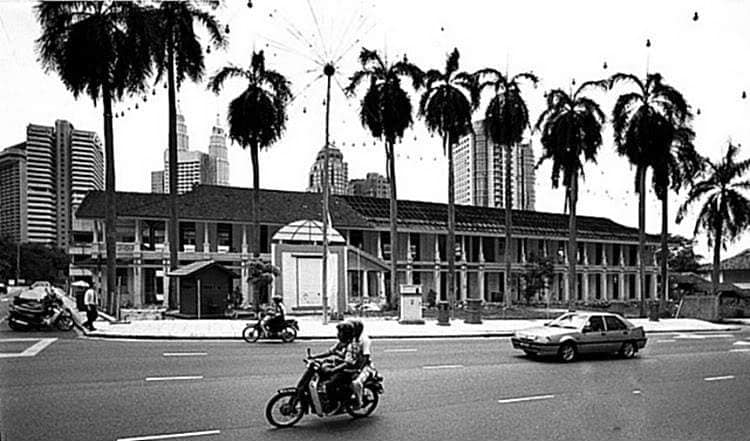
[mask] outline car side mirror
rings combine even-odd
[[[582,332],[585,333],[592,332],[592,329],[590,325],[587,325],[582,328]]]

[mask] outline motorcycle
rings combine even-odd
[[[242,335],[244,340],[249,343],[254,343],[260,338],[274,339],[279,338],[286,343],[290,343],[296,339],[299,328],[297,320],[293,319],[286,319],[281,326],[272,322],[267,333],[262,326],[262,317],[255,323],[248,323],[246,327],[243,330]]]
[[[21,299],[17,299],[9,307],[9,314],[8,323],[10,328],[16,331],[37,330],[49,330],[56,328],[62,331],[68,331],[72,329],[74,325],[72,313],[68,309],[63,307],[62,303],[59,299],[48,306],[41,302],[33,301],[18,301]]]
[[[307,357],[303,360],[307,366],[296,387],[280,388],[267,404],[265,412],[266,418],[271,425],[281,428],[291,427],[301,420],[305,414],[313,413],[320,417],[327,417],[346,413],[355,418],[361,418],[366,417],[373,413],[379,402],[379,396],[384,393],[383,378],[373,368],[370,376],[363,386],[362,406],[358,408],[355,405],[356,399],[353,394],[349,384],[326,388],[323,382],[331,376],[327,373],[334,362],[330,360],[319,361],[310,358],[310,351],[308,347]]]

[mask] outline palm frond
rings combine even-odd
[[[247,80],[251,79],[252,75],[250,72],[244,69],[230,65],[223,68],[209,79],[207,88],[216,94],[220,92],[224,82],[228,79],[233,78],[242,78]]]
[[[641,95],[645,97],[647,90],[641,79],[636,76],[632,74],[626,73],[614,73],[609,79],[609,89],[611,89],[617,85],[621,83],[627,83],[635,84],[638,88]]]

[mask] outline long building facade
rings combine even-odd
[[[167,233],[168,210],[165,195],[134,193],[118,193],[118,273],[126,302],[137,306],[156,302],[168,289],[169,240],[179,240],[180,265],[208,259],[220,262],[241,275],[240,281],[247,280],[251,251],[248,239],[252,231],[252,198],[250,189],[212,186],[201,186],[179,197],[180,228],[178,238],[170,238]],[[342,237],[341,241],[331,246],[329,296],[336,310],[344,312],[351,302],[366,298],[396,302],[399,293],[390,293],[389,281],[390,244],[388,199],[333,195],[331,201],[332,237]],[[278,265],[282,273],[270,290],[283,296],[285,302],[292,310],[319,306],[321,245],[316,239],[289,238],[282,233],[295,226],[321,220],[321,195],[316,193],[260,190],[260,257]],[[570,300],[584,303],[594,301],[627,302],[656,296],[658,271],[654,258],[659,236],[648,236],[646,262],[646,292],[640,292],[637,230],[616,223],[606,218],[578,216],[578,298]],[[458,299],[479,298],[486,302],[519,301],[523,283],[515,277],[512,286],[503,286],[505,232],[502,209],[458,205],[456,209],[457,256],[456,261],[456,291]],[[425,300],[431,291],[439,298],[446,298],[447,251],[446,246],[447,209],[445,204],[399,200],[399,253],[396,257],[399,283],[421,285]],[[519,275],[529,268],[531,254],[553,257],[555,274],[537,300],[563,304],[568,301],[567,280],[567,215],[514,210],[512,272]],[[94,233],[90,243],[71,251],[76,278],[101,279],[105,252],[103,228],[103,193],[95,192],[89,195],[79,211],[81,217],[94,222]],[[244,295],[248,292],[247,283],[237,282]]]

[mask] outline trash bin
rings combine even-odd
[[[437,324],[440,325],[446,326],[450,325],[449,316],[449,303],[447,302],[441,301],[437,303],[437,309],[438,313],[437,318]]]
[[[466,309],[467,315],[464,323],[471,324],[482,324],[481,315],[481,307],[482,299],[467,299],[466,301],[467,305]]]
[[[648,317],[650,321],[658,321],[659,319],[659,302],[657,301],[651,301],[649,304],[649,310]]]

